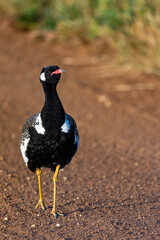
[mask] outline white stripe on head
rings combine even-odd
[[[44,73],[45,72],[41,73],[40,78],[41,81],[46,81],[46,78]]]

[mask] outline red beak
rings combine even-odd
[[[57,69],[57,70],[52,72],[50,75],[51,76],[54,74],[59,74],[67,71],[63,69]]]

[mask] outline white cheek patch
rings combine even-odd
[[[44,72],[40,75],[40,80],[42,81],[46,81],[46,78]]]

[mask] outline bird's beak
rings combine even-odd
[[[50,75],[51,76],[54,74],[58,74],[66,72],[66,70],[62,69],[57,69],[57,70],[52,72]]]

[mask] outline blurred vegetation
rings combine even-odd
[[[24,30],[41,29],[57,31],[60,38],[65,39],[75,37],[89,43],[94,43],[97,39],[101,39],[103,43],[108,42],[118,50],[123,57],[127,56],[131,61],[136,60],[139,64],[139,62],[146,67],[148,71],[154,71],[159,72],[160,54],[160,1],[154,0],[125,0],[121,1],[113,0],[46,0],[27,0],[23,1],[19,0],[0,0],[0,14],[10,19],[13,25]]]

